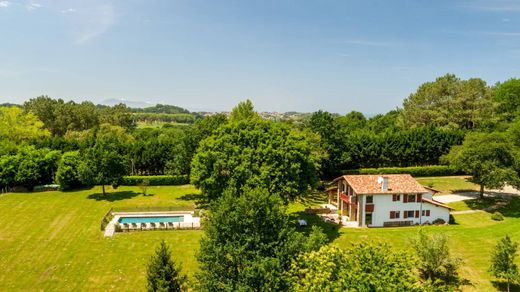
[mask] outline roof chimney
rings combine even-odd
[[[381,191],[388,191],[388,177],[381,176],[379,177],[378,178],[378,183],[381,184]]]

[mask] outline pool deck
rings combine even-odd
[[[112,219],[105,228],[104,235],[106,237],[112,237],[115,233],[115,225],[121,217],[147,217],[155,215],[167,216],[170,215],[174,216],[179,215],[184,215],[184,222],[176,222],[171,225],[167,225],[166,224],[167,228],[161,228],[162,230],[175,229],[200,229],[200,217],[193,217],[194,212],[190,211],[163,211],[159,212],[113,212],[114,217]],[[156,228],[150,223],[145,223],[147,227],[143,228],[139,225],[139,228],[128,229],[128,231],[137,230],[141,231],[146,230],[161,230],[160,228]],[[172,227],[168,229],[168,226]]]

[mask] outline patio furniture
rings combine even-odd
[[[137,230],[138,229],[138,225],[135,223],[131,223],[131,230]]]
[[[143,229],[146,230],[147,228],[147,224],[143,222],[143,223],[140,224],[141,228],[142,231]]]
[[[156,224],[153,222],[150,223],[151,229],[156,229]]]
[[[175,227],[173,223],[174,222],[168,222],[167,224],[168,228],[176,229],[175,228]]]
[[[166,229],[166,224],[164,222],[161,222],[159,223],[160,229]]]
[[[125,231],[129,231],[129,227],[130,227],[128,223],[123,223],[122,226],[122,230]]]

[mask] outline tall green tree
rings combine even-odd
[[[494,93],[494,99],[498,104],[498,112],[505,121],[511,121],[517,117],[520,113],[520,79],[513,78],[503,82],[499,83],[495,86]]]
[[[19,142],[24,140],[40,138],[49,136],[49,132],[44,128],[44,124],[38,119],[38,117],[31,112],[24,113],[19,107],[0,107],[0,140],[10,140],[15,142]]]
[[[492,99],[491,90],[482,79],[474,78],[466,80],[462,80],[451,73],[438,78],[433,82],[428,82],[421,85],[417,91],[404,100],[400,120],[400,124],[407,128],[419,127],[433,125],[439,127],[472,129],[488,122],[493,117],[494,109]]]
[[[81,182],[78,169],[81,159],[79,151],[73,151],[69,152],[66,152],[61,156],[56,173],[55,178],[56,183],[59,184],[62,189],[68,189],[80,186]]]
[[[106,107],[100,111],[100,123],[107,123],[112,125],[121,127],[127,129],[131,129],[135,127],[135,123],[130,110],[125,104],[121,103],[110,107]]]
[[[379,245],[357,244],[346,250],[333,246],[324,246],[317,251],[303,253],[293,260],[289,274],[291,278],[291,291],[399,291],[418,291],[418,279],[413,270],[414,266],[411,258],[405,253],[393,251],[388,245]]]
[[[421,230],[416,238],[412,240],[412,244],[418,259],[417,268],[424,285],[432,288],[433,289],[441,289],[441,291],[447,291],[458,288],[462,284],[458,269],[460,266],[461,260],[450,255],[447,235],[441,234],[428,234]]]
[[[233,122],[237,122],[254,118],[259,118],[259,115],[254,111],[254,107],[252,102],[249,99],[247,100],[239,103],[232,111],[230,115],[230,121]]]
[[[122,127],[106,125],[102,125],[96,135],[96,139],[94,145],[84,150],[83,156],[83,160],[78,169],[79,176],[82,182],[87,185],[97,184],[102,186],[103,195],[106,195],[105,185],[110,185],[117,187],[121,183],[123,175],[127,174],[127,169],[128,163],[126,153],[128,147],[128,143],[133,140]]]
[[[340,123],[332,114],[320,110],[312,114],[308,121],[306,123],[306,127],[320,136],[320,147],[326,152],[326,156],[321,165],[320,171],[324,178],[328,178],[329,179],[335,177],[341,173],[343,162],[348,159],[344,159],[345,151],[344,153],[346,139],[342,134],[345,130],[340,127],[348,127],[344,123],[350,122],[352,120],[356,121],[356,123],[363,123],[363,118],[356,113],[352,113]],[[349,127],[355,127],[355,125],[350,125]]]
[[[289,218],[280,200],[276,195],[270,194],[264,189],[249,189],[241,195],[229,191],[215,203],[211,207],[208,218],[204,223],[204,235],[200,243],[200,248],[198,256],[200,271],[197,275],[201,291],[286,291],[289,287],[288,279],[284,274],[289,267],[292,259],[299,253],[308,249],[320,248],[315,245],[309,246],[303,236],[295,231],[289,224]],[[318,239],[318,244],[323,243]],[[320,236],[311,236],[315,238]]]
[[[151,257],[147,270],[147,290],[151,292],[172,292],[185,291],[186,289],[185,285],[187,280],[186,276],[181,274],[181,270],[180,266],[177,266],[171,257],[171,253],[165,241],[163,239],[155,252],[155,255]]]
[[[321,153],[311,135],[305,135],[284,124],[270,122],[257,118],[252,118],[229,123],[222,126],[211,136],[201,142],[191,164],[191,182],[200,189],[211,200],[220,197],[226,189],[231,189],[236,193],[240,193],[244,187],[264,187],[272,194],[280,196],[286,202],[305,194],[317,183],[317,172],[321,158]]]
[[[514,165],[516,165],[513,145],[506,134],[497,132],[491,133],[481,133],[476,132],[467,134],[462,145],[453,147],[449,153],[442,159],[455,168],[471,175],[471,181],[480,185],[480,196],[483,198],[485,188],[502,188],[507,184],[517,186],[519,183],[519,177]]]
[[[512,241],[507,234],[504,238],[500,239],[495,248],[492,255],[491,264],[489,270],[492,275],[500,279],[505,279],[507,283],[507,291],[510,292],[510,285],[518,281],[520,276],[519,274],[518,267],[515,261],[517,254],[518,243]]]

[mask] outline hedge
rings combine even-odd
[[[443,165],[434,165],[430,166],[403,167],[372,168],[367,168],[347,170],[343,171],[343,174],[410,174],[415,177],[440,176],[463,175],[463,173],[447,166]]]
[[[157,175],[155,176],[124,176],[123,178],[122,185],[131,186],[139,185],[141,183],[146,179],[148,180],[150,186],[165,185],[177,185],[188,184],[189,180],[187,175]]]

